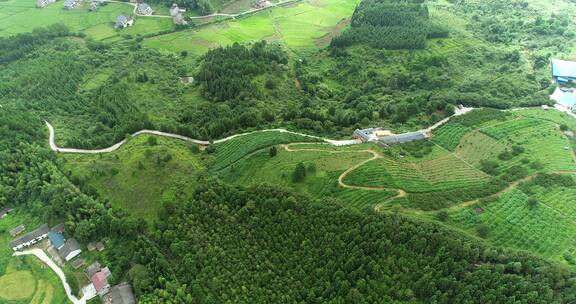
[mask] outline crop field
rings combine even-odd
[[[468,208],[460,210],[450,215],[450,221],[454,224],[473,231],[478,225],[483,224],[489,226],[488,239],[496,245],[513,247],[534,252],[545,257],[550,257],[560,259],[564,253],[571,252],[576,248],[574,238],[576,234],[576,226],[573,221],[568,219],[556,210],[543,205],[532,208],[527,205],[528,196],[519,190],[512,190],[502,195],[496,202],[481,205],[481,209]]]
[[[361,209],[373,206],[391,199],[392,198],[397,195],[397,191],[374,191],[370,190],[350,189],[340,189],[332,195],[338,198],[344,202],[346,206],[355,207],[353,208]]]
[[[479,166],[480,161],[486,159],[496,159],[498,154],[506,150],[508,146],[478,131],[474,131],[463,136],[458,147],[455,152],[457,156],[461,158],[465,161],[475,166]]]
[[[314,48],[316,40],[330,33],[335,26],[342,20],[351,16],[358,1],[334,0],[307,0],[296,4],[276,8],[237,20],[228,21],[224,23],[205,27],[200,29],[167,34],[154,37],[145,40],[144,45],[148,47],[165,49],[178,52],[185,50],[192,54],[199,55],[214,47],[227,45],[237,42],[241,43],[265,40],[281,42],[291,49],[299,49]]]
[[[350,167],[360,162],[370,158],[371,154],[366,152],[338,153],[315,151],[287,151],[279,147],[278,154],[274,157],[270,157],[267,150],[261,151],[243,159],[225,170],[222,175],[225,179],[235,183],[246,185],[247,184],[270,183],[297,188],[315,193],[325,193],[329,191],[331,187],[337,185],[337,180],[338,176]],[[315,168],[314,172],[308,172],[305,181],[300,183],[293,183],[291,177],[295,168],[298,163],[303,163],[307,166],[314,164]]]
[[[458,123],[448,123],[439,128],[440,129],[435,130],[432,139],[432,141],[451,151],[455,151],[463,136],[467,133],[471,131],[471,129]]]
[[[41,222],[17,212],[10,213],[7,217],[0,220],[0,303],[13,304],[22,304],[26,303],[37,304],[57,304],[68,303],[65,293],[60,281],[56,275],[51,269],[47,267],[34,257],[29,256],[23,257],[12,257],[12,252],[8,244],[12,239],[8,231],[20,224],[24,224],[28,228],[36,227]]]
[[[433,159],[417,162],[385,157],[368,163],[353,171],[344,180],[351,185],[362,186],[385,187],[402,189],[408,192],[424,192],[439,191],[465,187],[482,183],[487,179],[483,173],[460,160],[451,154],[446,153]]]
[[[487,135],[499,140],[503,139],[503,138],[512,136],[524,129],[531,128],[536,128],[545,123],[542,120],[530,118],[521,118],[514,120],[509,120],[505,122],[490,126],[491,127],[483,128],[481,131]]]
[[[103,197],[109,199],[112,204],[125,209],[139,217],[149,220],[153,220],[163,202],[179,202],[178,198],[193,191],[197,174],[204,171],[204,167],[197,156],[191,152],[191,144],[179,140],[156,137],[157,145],[150,145],[148,141],[149,135],[135,137],[128,143],[115,152],[101,155],[60,154],[66,161],[66,169],[71,171],[74,177],[80,180]]]
[[[92,12],[88,11],[89,3],[85,3],[80,7],[70,10],[64,10],[62,1],[51,4],[43,8],[36,8],[36,0],[9,0],[5,1],[0,1],[0,37],[8,36],[24,32],[30,32],[32,29],[58,23],[62,23],[68,26],[71,31],[81,31],[96,39],[104,39],[116,37],[120,34],[134,34],[138,33],[143,34],[156,32],[169,29],[173,26],[170,18],[158,18],[142,17],[136,19],[133,27],[120,31],[114,30],[114,23],[117,16],[121,14],[131,14],[133,7],[123,4],[109,3],[101,7],[96,11]]]
[[[217,171],[231,165],[240,159],[255,151],[275,145],[296,142],[307,142],[318,141],[312,138],[284,132],[274,131],[268,131],[264,132],[258,132],[246,135],[236,137],[228,141],[214,145],[216,150],[212,169]]]

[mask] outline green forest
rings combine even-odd
[[[39,22],[37,29],[12,35],[0,35],[0,208],[15,208],[17,220],[51,224],[65,223],[65,235],[83,244],[103,239],[107,250],[82,254],[91,262],[96,259],[111,269],[110,285],[129,281],[139,303],[569,303],[576,301],[576,177],[576,119],[552,108],[551,58],[574,58],[576,4],[572,1],[514,0],[465,1],[461,0],[362,0],[340,21],[328,17],[342,14],[340,4],[305,0],[234,19],[209,18],[205,24],[145,34],[114,29],[114,39],[101,39],[77,27]],[[425,140],[401,144],[365,143],[350,140],[355,129],[377,128],[395,133],[424,130]],[[219,12],[226,6],[253,8],[254,1],[176,0],[189,15]],[[293,36],[311,29],[299,17],[316,11],[319,30],[309,44],[294,43]],[[83,270],[63,266],[75,293],[86,280]],[[8,273],[8,260],[17,258],[0,256],[0,279]],[[87,14],[85,19],[98,18],[84,7],[61,14]],[[173,1],[155,0],[149,4],[164,11]],[[62,150],[50,147],[48,123],[55,128],[54,143]],[[37,269],[37,265],[17,260],[18,270]],[[263,38],[257,39],[242,31],[246,26]],[[0,241],[12,239],[1,225]],[[178,51],[150,41],[176,45]],[[137,16],[142,25],[155,19]],[[272,19],[271,32],[264,24]]]

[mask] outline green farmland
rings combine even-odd
[[[70,10],[63,9],[63,1],[59,1],[51,4],[43,8],[36,8],[36,1],[32,0],[9,0],[7,1],[0,1],[0,37],[8,36],[20,33],[29,32],[36,28],[42,27],[58,23],[62,23],[69,27],[71,31],[83,32],[88,36],[100,40],[118,38],[120,34],[141,34],[152,33],[172,28],[172,21],[168,18],[138,17],[135,21],[134,26],[121,31],[114,29],[114,23],[117,16],[123,14],[128,15],[132,14],[133,6],[125,4],[109,3],[102,6],[96,11],[92,12],[88,10],[90,3],[85,3],[80,7]]]
[[[173,33],[154,37],[145,40],[144,45],[148,47],[164,49],[177,52],[185,50],[196,55],[201,55],[211,48],[227,45],[237,42],[242,43],[254,42],[262,40],[278,41],[286,45],[289,49],[296,50],[314,48],[321,42],[320,38],[324,37],[342,28],[342,25],[337,25],[350,16],[358,2],[342,0],[323,0],[313,1],[307,0],[299,3],[262,12],[241,19],[208,26],[200,29]]]

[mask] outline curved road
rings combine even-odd
[[[30,249],[30,250],[14,252],[13,256],[33,255],[35,256],[47,265],[57,274],[61,281],[64,287],[67,296],[70,301],[75,304],[85,304],[86,300],[83,298],[78,299],[78,298],[71,294],[71,288],[67,281],[64,273],[60,267],[52,260],[48,256],[45,252],[39,249]]]

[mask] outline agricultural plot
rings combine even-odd
[[[446,153],[436,158],[419,162],[410,161],[385,157],[368,163],[353,171],[345,177],[345,182],[351,185],[362,186],[385,187],[402,189],[408,192],[427,192],[447,190],[459,188],[465,188],[474,185],[482,184],[488,179],[483,173],[460,160],[451,154]]]
[[[528,206],[528,196],[519,190],[512,190],[502,195],[496,202],[484,204],[478,207],[463,209],[450,214],[450,222],[457,226],[473,231],[481,224],[488,226],[488,234],[487,239],[496,245],[512,247],[519,249],[531,251],[542,256],[560,260],[563,254],[572,251],[575,245],[574,236],[576,232],[576,226],[573,221],[568,219],[556,210],[542,205],[532,208]]]
[[[204,171],[204,167],[198,157],[192,153],[190,144],[179,140],[160,137],[140,136],[135,138],[115,152],[101,155],[67,154],[60,154],[66,161],[66,169],[71,171],[74,178],[80,181],[116,206],[124,209],[137,216],[150,221],[156,217],[157,212],[164,202],[178,202],[180,197],[184,197],[193,191],[198,174]],[[149,137],[157,139],[157,144],[151,145],[148,141]]]
[[[319,141],[312,138],[294,134],[276,131],[267,131],[263,132],[258,132],[246,135],[236,137],[228,141],[214,145],[216,151],[214,160],[211,169],[217,171],[231,165],[240,159],[255,151],[269,147],[274,145],[283,144],[294,142],[308,142]]]
[[[480,130],[487,135],[492,137],[498,140],[515,135],[515,133],[519,132],[524,129],[529,128],[535,128],[545,123],[542,120],[530,118],[519,118],[521,119],[511,120],[484,128]]]
[[[432,141],[451,151],[455,151],[455,150],[463,136],[467,133],[471,131],[471,129],[458,123],[449,123],[444,125],[438,129],[434,131]]]
[[[351,16],[358,1],[334,0],[321,0],[315,1],[307,0],[293,5],[276,8],[237,20],[228,21],[222,24],[212,25],[196,30],[173,33],[153,37],[145,40],[144,45],[148,47],[165,49],[178,52],[185,50],[192,54],[199,55],[214,47],[228,45],[236,42],[241,43],[253,42],[262,40],[275,41],[281,42],[291,49],[299,49],[314,48],[316,40],[330,33],[340,21]]]
[[[32,31],[35,28],[42,27],[58,23],[62,23],[69,27],[71,31],[82,32],[96,39],[106,39],[118,37],[120,33],[125,34],[143,34],[152,33],[173,28],[170,18],[159,18],[141,17],[137,18],[133,27],[120,31],[114,30],[114,23],[117,16],[121,14],[131,14],[133,7],[126,4],[109,3],[100,7],[97,11],[92,12],[88,10],[90,4],[87,2],[78,8],[70,10],[65,10],[61,1],[49,5],[41,9],[36,8],[36,0],[9,0],[0,2],[0,37],[4,37],[20,33]]]
[[[496,159],[500,153],[506,150],[508,146],[478,131],[473,131],[463,136],[460,143],[455,151],[456,155],[465,161],[477,167],[478,167],[481,160],[490,159]]]

